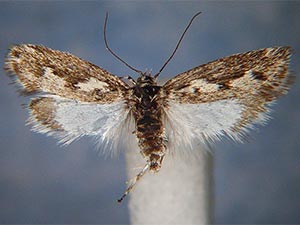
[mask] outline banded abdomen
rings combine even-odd
[[[133,115],[135,119],[136,125],[136,135],[141,152],[141,153],[146,160],[149,165],[149,169],[155,172],[158,172],[161,166],[162,161],[166,152],[166,141],[164,128],[163,121],[163,112],[161,106],[159,93],[160,87],[155,84],[150,84],[147,82],[136,85],[133,94],[135,98],[135,104],[133,108]]]

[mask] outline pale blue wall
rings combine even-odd
[[[109,11],[108,39],[113,49],[132,65],[142,70],[151,69],[156,72],[171,52],[176,42],[191,16],[199,10],[203,12],[195,21],[174,59],[160,76],[163,81],[179,73],[198,65],[231,54],[266,47],[281,45],[290,45],[296,50],[292,60],[292,69],[298,76],[300,69],[299,57],[300,31],[300,2],[211,2],[158,2],[139,3],[135,1],[127,2],[118,1],[114,2],[4,2],[0,1],[0,42],[1,64],[9,44],[25,43],[42,44],[51,48],[70,52],[108,70],[117,75],[136,75],[113,58],[104,48],[102,33],[105,12]],[[0,86],[0,223],[93,223],[104,224],[129,223],[128,212],[125,204],[118,205],[114,202],[124,190],[126,178],[123,155],[114,159],[98,157],[91,140],[86,138],[67,147],[58,147],[54,139],[30,132],[25,123],[27,112],[20,104],[28,102],[28,98],[18,97],[16,89],[7,83],[11,81],[1,70]],[[215,223],[300,223],[300,135],[299,78],[289,94],[280,99],[274,107],[273,120],[257,132],[252,132],[249,142],[245,144],[232,144],[227,141],[217,145],[215,153],[215,178],[216,204]]]

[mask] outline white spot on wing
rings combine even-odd
[[[190,84],[186,87],[179,90],[178,92],[189,92],[193,93],[198,89],[203,93],[207,92],[208,93],[216,91],[220,90],[219,89],[219,84],[209,83],[205,80],[201,79],[197,79],[190,82]]]
[[[257,84],[258,81],[255,79],[254,79],[253,75],[252,70],[248,70],[250,71],[245,72],[244,76],[241,77],[232,81],[232,86],[238,88],[243,87],[244,90],[249,90],[254,91],[256,87],[252,87]]]
[[[44,79],[38,79],[32,75],[32,78],[27,77],[30,79],[34,79],[38,82],[40,83],[40,87],[45,90],[47,91],[52,90],[61,90],[65,88],[66,81],[62,78],[58,76],[53,73],[53,69],[49,67],[45,67],[43,77],[44,75]]]
[[[108,91],[110,90],[106,87],[110,86],[105,82],[99,80],[91,76],[87,82],[81,82],[75,85],[75,86],[80,88],[83,91],[90,92],[88,91],[93,91],[95,89],[99,89],[103,91],[107,90]]]
[[[198,80],[193,80],[190,84],[192,89],[193,88],[199,88],[201,92],[209,92],[207,93],[217,91],[219,90],[219,85],[217,84],[212,83],[208,83],[208,82],[202,79],[196,79]]]

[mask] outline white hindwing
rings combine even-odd
[[[168,109],[165,109],[166,118],[165,122],[166,126],[166,132],[169,143],[170,152],[177,151],[193,150],[197,144],[207,149],[207,142],[213,141],[220,138],[221,136],[226,135],[235,140],[240,140],[239,133],[234,132],[232,129],[236,123],[240,121],[243,109],[243,107],[237,99],[228,99],[214,102],[197,104],[181,104],[170,101]]]
[[[47,102],[48,108],[44,108],[42,104],[40,110],[47,110],[49,117],[46,122],[51,125],[55,124],[60,129],[52,129],[54,128],[43,124],[39,119],[38,115],[32,113],[28,123],[33,125],[33,130],[40,133],[46,133],[54,136],[58,138],[62,144],[69,144],[76,139],[85,136],[95,136],[99,145],[107,150],[111,150],[118,149],[120,144],[125,142],[124,137],[129,136],[129,137],[133,136],[130,132],[128,135],[128,131],[132,126],[132,120],[130,117],[129,111],[123,101],[107,104],[85,103],[52,95],[45,95],[38,99],[40,99]]]

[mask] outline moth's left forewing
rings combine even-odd
[[[22,92],[30,94],[41,92],[67,98],[86,102],[107,103],[122,100],[124,91],[128,88],[128,85],[116,76],[101,68],[91,63],[69,53],[51,49],[40,45],[24,44],[12,46],[5,60],[5,70],[9,73],[17,76],[12,76],[19,85],[23,88]]]
[[[169,129],[169,133],[178,133],[177,139],[187,138],[186,133],[193,138],[197,136],[206,140],[215,139],[223,135],[229,136],[235,140],[240,140],[244,133],[256,123],[264,123],[268,116],[268,106],[278,97],[286,93],[293,80],[293,76],[289,76],[288,69],[291,52],[290,47],[276,47],[252,51],[245,53],[228,56],[195,68],[183,73],[168,81],[163,87],[163,92],[167,127],[173,127]],[[178,120],[176,125],[174,120]],[[175,131],[171,131],[174,127]]]

